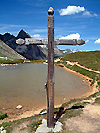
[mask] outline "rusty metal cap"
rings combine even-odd
[[[48,11],[48,15],[53,15],[54,14],[54,10],[51,6]]]

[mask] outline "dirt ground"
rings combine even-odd
[[[83,113],[79,116],[73,117],[69,119],[68,118],[65,122],[66,126],[66,128],[68,128],[70,132],[73,131],[76,133],[100,133],[100,105],[96,104],[92,104],[94,102],[95,100],[95,98],[91,100],[87,100],[87,102],[90,102],[91,104],[88,104],[83,108]],[[86,99],[85,101],[86,103]]]
[[[64,120],[65,124],[65,126],[66,130],[60,132],[63,133],[100,133],[100,104],[95,103],[94,105],[95,100],[97,97],[100,98],[100,96],[98,96],[93,98],[92,98],[88,100],[83,100],[79,102],[84,103],[84,102],[88,103],[81,109],[83,110],[80,116],[72,117],[68,119],[66,119]],[[30,121],[24,121],[24,122],[19,124],[15,126],[14,125],[11,133],[30,133],[35,133],[35,131],[31,131],[31,132],[29,130],[30,125]],[[72,105],[73,104],[68,105],[71,107]]]

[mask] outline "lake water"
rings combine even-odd
[[[15,107],[20,104],[25,107],[25,106],[35,108],[33,109],[41,108],[45,106],[46,106],[46,90],[44,89],[44,85],[46,81],[48,68],[47,69],[47,65],[34,63],[25,63],[27,64],[23,64],[8,66],[0,66],[0,108],[4,108]],[[87,84],[83,82],[83,79],[76,75],[70,72],[68,72],[60,68],[56,67],[55,68],[55,105],[58,105],[67,101],[70,99],[78,97],[82,95],[88,91],[89,89],[88,85]]]

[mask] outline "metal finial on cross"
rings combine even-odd
[[[53,15],[54,14],[54,10],[51,6],[48,11],[48,15]]]

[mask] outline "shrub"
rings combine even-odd
[[[63,65],[59,65],[61,67],[65,67]]]
[[[95,100],[95,104],[96,103],[100,104],[100,98],[96,98]]]
[[[0,110],[0,120],[2,120],[7,117],[7,113],[2,113]]]
[[[100,86],[100,82],[98,82],[99,87]]]

